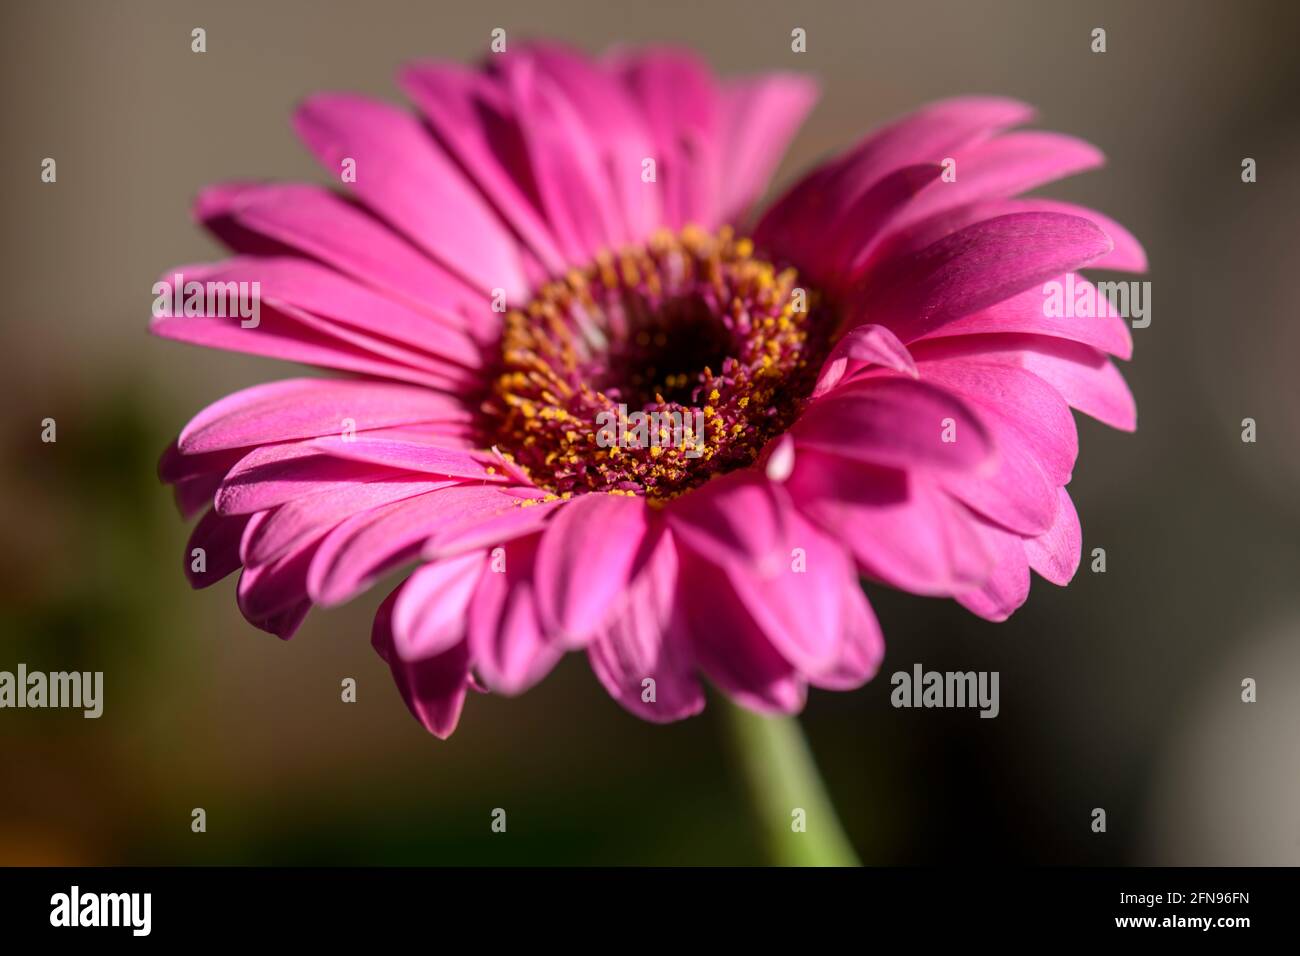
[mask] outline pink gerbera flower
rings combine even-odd
[[[674,50],[625,51],[597,60],[547,44],[493,56],[481,71],[433,62],[405,68],[400,81],[423,115],[354,95],[318,94],[296,113],[297,132],[342,186],[232,184],[203,191],[196,216],[237,253],[221,263],[168,270],[198,283],[260,283],[260,322],[209,313],[157,317],[156,335],[337,370],[348,378],[295,378],[238,391],[199,413],[159,465],[186,515],[202,512],[185,555],[191,584],[206,587],[239,568],[238,606],[252,624],[288,639],[312,606],[346,603],[398,564],[417,565],[379,609],[372,636],[411,711],[438,737],[453,732],[470,686],[516,695],[543,678],[565,652],[583,650],[608,693],[638,717],[669,722],[701,711],[704,678],[753,711],[790,713],[803,707],[808,687],[853,689],[872,677],[884,651],[859,575],[919,594],[951,596],[982,617],[1001,621],[1027,598],[1030,570],[1065,585],[1080,561],[1080,525],[1067,490],[1078,446],[1071,407],[1123,430],[1135,428],[1134,402],[1110,359],[1132,351],[1126,324],[1108,309],[1090,319],[1050,317],[1043,286],[1054,279],[1087,290],[1080,267],[1144,270],[1142,247],[1112,219],[1062,202],[1011,196],[1102,163],[1093,146],[1056,133],[1007,131],[1031,118],[1029,107],[1003,98],[964,98],[937,103],[882,129],[809,173],[751,225],[749,210],[816,95],[812,82],[788,73],[719,82],[693,56]]]

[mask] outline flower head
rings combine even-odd
[[[721,82],[689,54],[673,50],[626,51],[599,60],[546,44],[495,56],[483,70],[418,63],[400,76],[423,116],[356,96],[316,95],[295,116],[298,132],[342,188],[231,183],[204,191],[196,215],[237,254],[224,262],[172,270],[208,289],[257,282],[261,313],[252,327],[226,308],[155,318],[161,336],[315,365],[347,377],[290,379],[240,391],[200,412],[159,463],[185,514],[202,513],[186,552],[191,583],[204,587],[239,569],[238,606],[253,624],[287,639],[312,606],[345,603],[397,566],[415,567],[378,610],[372,637],[413,713],[436,735],[452,733],[470,687],[515,695],[541,679],[567,651],[586,650],[598,680],[627,710],[652,721],[678,720],[702,709],[704,678],[753,710],[794,712],[811,686],[847,690],[871,679],[884,650],[860,575],[920,594],[950,596],[989,620],[1002,620],[1027,598],[1030,570],[1064,585],[1079,564],[1080,526],[1066,488],[1078,449],[1071,407],[1124,430],[1135,427],[1134,402],[1109,357],[1130,357],[1127,326],[1077,272],[1083,266],[1142,271],[1142,248],[1119,224],[1088,209],[1015,195],[1101,162],[1093,147],[1060,134],[1008,131],[1031,118],[1025,105],[997,98],[950,99],[899,120],[810,172],[756,219],[749,211],[815,96],[808,80],[784,73]],[[1063,318],[1045,305],[1046,287],[1093,291],[1096,316]]]

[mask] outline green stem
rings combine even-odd
[[[773,864],[791,866],[852,866],[861,865],[837,817],[800,726],[794,717],[761,717],[719,696],[715,698],[727,725],[736,759],[742,772],[769,859]],[[804,831],[799,832],[795,810],[803,810]]]

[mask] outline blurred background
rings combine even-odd
[[[0,12],[0,170],[4,416],[0,416],[0,669],[104,670],[105,713],[96,721],[72,711],[0,711],[0,863],[472,863],[751,864],[765,860],[716,713],[666,728],[638,722],[607,698],[578,654],[523,699],[472,697],[455,737],[439,743],[410,717],[368,639],[373,610],[396,576],[345,608],[314,614],[288,644],[250,628],[236,612],[233,580],[193,593],[180,574],[187,531],[153,473],[158,453],[197,409],[234,389],[298,372],[266,360],[186,347],[146,336],[152,281],[171,265],[219,257],[219,248],[189,222],[188,203],[203,183],[240,177],[324,181],[287,122],[297,100],[320,88],[356,90],[399,101],[394,69],[416,56],[476,60],[493,30],[566,40],[589,50],[642,41],[689,44],[725,73],[797,68],[821,79],[824,96],[779,171],[776,187],[873,126],[934,98],[971,92],[1018,96],[1041,108],[1040,125],[1089,139],[1109,154],[1109,166],[1046,192],[1104,210],[1132,228],[1150,252],[1154,315],[1124,372],[1139,402],[1139,432],[1126,436],[1080,418],[1081,459],[1071,487],[1084,524],[1084,553],[1106,548],[1106,574],[1082,570],[1068,590],[1035,580],[1029,602],[1005,625],[983,623],[954,604],[870,589],[889,647],[880,678],[855,694],[812,693],[803,722],[848,833],[865,863],[1300,864],[1300,402],[1294,226],[1300,212],[1300,61],[1294,54],[1300,7],[1289,3],[795,2],[252,2],[22,0]],[[1001,716],[890,708],[888,674],[920,662],[930,669],[1001,671]],[[509,810],[509,837],[490,834],[492,808]],[[39,182],[43,157],[58,159],[57,185]],[[340,703],[341,678],[357,678],[358,702]],[[193,27],[207,29],[208,53],[190,53]],[[1242,678],[1258,680],[1258,703],[1240,702]],[[208,833],[190,832],[192,807],[206,808]],[[1258,183],[1241,183],[1242,158],[1258,160]],[[39,441],[44,417],[58,420],[57,444]],[[1107,53],[1090,53],[1090,31],[1107,29]],[[807,54],[790,52],[793,27],[807,29]],[[1092,808],[1107,809],[1107,833],[1090,831]],[[1258,420],[1258,443],[1239,440],[1246,416]]]

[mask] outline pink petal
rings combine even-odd
[[[270,619],[308,599],[307,576],[310,565],[319,547],[319,538],[289,552],[270,562],[246,567],[241,575],[237,591],[238,604],[246,619],[253,623]]]
[[[448,738],[457,726],[470,682],[468,646],[462,641],[438,655],[414,661],[407,661],[395,649],[393,621],[394,606],[404,586],[399,586],[383,603],[377,611],[372,630],[372,644],[379,655],[389,665],[395,682],[409,710],[429,732],[442,739]]]
[[[302,184],[271,184],[229,183],[205,188],[196,200],[195,216],[238,252],[272,252],[292,248],[430,315],[435,321],[482,336],[497,317],[490,312],[488,298],[452,273],[440,267],[374,217],[325,188]],[[261,244],[249,240],[263,238]]]
[[[1013,200],[1002,205],[1011,207],[1007,210],[1049,212],[1075,216],[1087,219],[1096,225],[1113,241],[1114,249],[1091,263],[1091,268],[1143,273],[1148,267],[1147,256],[1141,244],[1129,230],[1117,221],[1098,211],[1070,203],[1035,197]]]
[[[1092,223],[1113,242],[1114,248],[1089,263],[1089,268],[1142,272],[1147,268],[1145,252],[1132,234],[1115,220],[1089,208],[1063,202],[1035,197],[987,199],[944,208],[922,219],[896,218],[874,247],[855,259],[860,273],[870,259],[879,260],[895,255],[913,253],[949,235],[976,223],[1006,215],[1038,212],[1082,218]],[[950,185],[940,183],[933,188]]]
[[[1067,481],[1077,448],[1075,425],[1063,400],[1046,383],[1025,371],[972,363],[919,363],[923,378],[932,379],[964,397],[977,408],[998,452],[993,474],[973,475],[951,472],[940,475],[941,486],[970,507],[1006,527],[1027,535],[1044,533],[1054,522],[1058,506],[1056,488]]]
[[[657,182],[663,197],[662,205],[665,225],[676,230],[692,222],[711,229],[717,224],[719,91],[709,67],[689,52],[667,48],[635,51],[616,57],[613,65],[644,112],[654,143],[652,155],[657,158]]]
[[[252,625],[283,640],[291,639],[299,628],[312,607],[312,603],[308,600],[303,600],[300,604],[277,613],[265,619],[249,620]]]
[[[356,181],[349,186],[369,206],[437,260],[483,291],[501,287],[511,300],[522,300],[527,291],[514,239],[473,186],[412,116],[388,104],[349,94],[315,94],[300,107],[293,120],[298,133],[330,175],[339,175],[345,158],[356,160]]]
[[[431,560],[457,555],[469,550],[496,546],[540,530],[559,507],[569,503],[564,499],[544,500],[533,497],[525,497],[519,488],[510,493],[522,496],[488,514],[471,513],[451,519],[426,541],[422,554],[424,558]]]
[[[474,455],[459,449],[447,448],[416,441],[369,437],[363,434],[344,440],[341,434],[314,439],[310,444],[314,449],[336,459],[342,459],[397,469],[492,483],[506,482],[505,476],[488,468]]]
[[[1030,584],[1028,564],[1021,538],[1017,535],[981,521],[980,530],[995,558],[995,569],[983,586],[958,595],[957,601],[980,617],[997,622],[1007,619],[1027,598]]]
[[[538,193],[560,247],[570,262],[585,262],[601,250],[616,248],[621,237],[621,221],[615,198],[609,194],[605,172],[599,161],[603,151],[598,139],[591,134],[578,111],[554,79],[541,68],[535,58],[524,52],[519,56],[512,55],[499,61],[511,112],[516,117]],[[639,183],[640,166],[634,171]]]
[[[1107,300],[1082,275],[1070,274],[1054,278],[1040,287],[1036,287],[950,322],[926,334],[924,340],[980,334],[999,333],[1037,334],[1079,342],[1123,359],[1132,357],[1132,341],[1127,322],[1118,316]],[[1087,286],[1091,291],[1092,300],[1098,304],[1096,318],[1054,317],[1047,315],[1048,288],[1073,288],[1078,295]]]
[[[492,555],[471,600],[467,617],[469,647],[478,672],[489,687],[505,695],[516,695],[531,687],[547,674],[565,652],[560,642],[544,634],[539,622],[532,579],[537,540],[535,536],[509,542]],[[504,570],[496,570],[494,564],[498,556],[505,561]]]
[[[842,387],[814,401],[792,429],[798,447],[815,449],[876,464],[903,467],[926,467],[962,471],[986,467],[992,454],[992,443],[983,422],[958,395],[929,383],[893,376],[868,377]],[[955,435],[955,441],[944,441],[947,434]]]
[[[588,494],[577,497],[555,515],[542,534],[536,560],[535,582],[537,605],[543,627],[570,648],[582,647],[600,626],[614,602],[626,590],[635,558],[646,537],[648,516],[643,498],[622,495]]]
[[[917,594],[950,595],[984,582],[992,569],[992,558],[985,549],[982,536],[971,526],[976,520],[922,472],[886,469],[812,451],[800,453],[789,487],[801,510],[848,547],[866,573],[893,586]]]
[[[483,486],[458,485],[400,499],[354,515],[334,528],[324,539],[313,561],[308,578],[308,592],[315,602],[323,606],[333,606],[351,599],[371,584],[385,570],[418,553],[425,540],[445,521],[463,510],[495,505],[503,495],[498,489]]]
[[[795,511],[788,516],[790,551],[783,562],[775,563],[767,574],[734,565],[724,568],[735,592],[770,643],[791,665],[804,674],[817,675],[829,672],[840,657],[845,622],[841,616],[845,608],[843,590],[859,588],[856,572],[838,544]]]
[[[770,73],[725,84],[722,90],[720,108],[722,123],[721,142],[727,145],[719,163],[724,173],[719,183],[721,194],[720,212],[723,221],[739,221],[747,208],[763,191],[792,138],[818,98],[817,86],[809,77],[793,73]]]
[[[343,482],[311,497],[296,499],[270,512],[263,512],[267,518],[248,527],[241,545],[241,553],[246,564],[262,564],[267,563],[320,537],[351,518],[383,505],[450,487],[454,482],[432,480],[426,476],[399,476],[366,482]]]
[[[1055,584],[1063,586],[1069,583],[1078,569],[1081,557],[1082,536],[1080,522],[1074,505],[1066,489],[1059,488],[1060,503],[1055,524],[1045,533],[1035,538],[1024,539],[1023,546],[1030,567],[1041,576]]]
[[[336,489],[346,483],[356,483],[400,477],[391,470],[328,457],[306,441],[258,447],[250,452],[233,467],[222,482],[215,498],[216,510],[225,515],[249,514],[274,508],[292,501]]]
[[[417,351],[465,369],[480,369],[484,360],[479,346],[455,322],[438,320],[376,292],[330,269],[305,260],[286,257],[238,257],[184,274],[186,278],[198,281],[259,283],[262,302],[274,305],[282,302],[329,320],[332,325],[343,325],[370,335],[391,339],[405,347],[402,355],[420,360]]]
[[[1057,485],[1068,483],[1078,452],[1077,430],[1067,405],[1058,391],[1029,370],[1000,362],[984,362],[974,357],[928,357],[922,360],[918,355],[918,367],[924,380],[936,383],[974,404],[986,425],[998,417],[1006,427],[997,432],[998,447],[1001,452],[1014,433],[1043,467],[1044,473]]]
[[[733,589],[726,575],[715,565],[686,551],[678,551],[682,562],[680,573],[683,618],[697,662],[712,682],[743,706],[762,713],[795,713],[802,709],[806,696],[806,681],[772,645]]]
[[[598,181],[613,199],[616,227],[613,238],[620,243],[644,241],[662,221],[659,191],[641,178],[643,160],[654,155],[652,138],[644,117],[633,100],[603,65],[560,44],[534,42],[527,44],[526,52],[571,104],[594,145],[596,164],[603,174]]]
[[[843,631],[840,643],[839,656],[830,669],[813,676],[810,682],[816,687],[844,691],[860,688],[876,674],[884,655],[884,641],[877,620],[863,591],[857,586],[841,590],[843,605],[841,616]]]
[[[419,385],[447,391],[463,391],[466,381],[463,375],[453,375],[426,367],[417,367],[393,356],[394,350],[362,335],[347,332],[337,325],[332,332],[324,330],[328,323],[287,305],[274,306],[265,302],[260,309],[259,323],[256,328],[243,328],[239,318],[208,316],[161,317],[151,320],[150,333],[160,337],[205,347],[267,357],[318,367]]]
[[[195,526],[188,540],[184,557],[184,573],[191,586],[196,589],[205,588],[223,579],[241,566],[239,550],[240,541],[248,520],[246,516],[228,517],[209,509]],[[204,571],[194,571],[195,556],[193,552],[196,548],[203,550]]]
[[[826,275],[838,287],[842,273],[853,274],[869,257],[880,239],[911,211],[917,196],[938,179],[942,172],[941,166],[931,163],[904,167],[885,176],[863,193],[840,217],[838,227],[827,235],[819,247],[811,248],[799,258],[799,262],[808,262],[817,269],[820,278],[822,266],[818,260],[825,260],[828,265]]]
[[[423,61],[403,68],[399,78],[402,88],[418,106],[441,141],[452,151],[508,224],[514,228],[550,274],[560,273],[566,264],[549,227],[528,190],[529,173],[514,115],[510,110],[505,90],[498,77],[456,64]]]
[[[763,248],[782,248],[789,254],[804,248],[837,226],[842,216],[868,189],[894,171],[905,166],[939,163],[959,148],[987,139],[999,130],[1028,121],[1034,113],[1029,106],[1012,100],[983,97],[969,97],[940,101],[912,113],[864,137],[854,148],[811,172],[773,204],[754,231],[756,239]]]
[[[688,637],[680,621],[677,605],[678,559],[670,532],[661,533],[649,556],[634,575],[618,605],[587,648],[593,671],[613,698],[635,716],[657,723],[674,721],[698,714],[704,707],[704,693],[693,671]]]
[[[915,253],[896,256],[870,272],[862,285],[873,321],[887,325],[905,342],[910,342],[951,321],[1008,298],[1064,272],[1081,267],[1109,251],[1113,244],[1097,227],[1085,219],[1049,213],[1018,213],[979,222],[952,234]]]
[[[487,552],[477,551],[441,561],[426,563],[413,573],[402,588],[393,610],[394,652],[404,660],[414,661],[442,654],[463,641],[466,630],[466,613],[475,588],[487,564]]]
[[[243,449],[225,449],[208,454],[184,453],[180,450],[178,438],[170,444],[160,457],[157,468],[159,479],[167,484],[197,477],[205,477],[215,474],[219,476],[225,473],[238,462],[244,453]]]
[[[975,335],[918,343],[918,355],[925,358],[968,358],[977,363],[1023,368],[1050,384],[1069,405],[1113,427],[1128,431],[1136,429],[1136,409],[1134,400],[1119,372],[1103,353],[1088,346],[1051,337],[1034,335]]]
[[[786,557],[787,526],[785,518],[791,507],[788,498],[778,485],[752,471],[736,471],[714,479],[702,487],[672,500],[664,511],[678,542],[719,565],[739,564],[746,567],[769,568]]]
[[[300,378],[263,384],[235,392],[205,408],[182,430],[177,444],[185,455],[343,433],[346,418],[355,422],[357,431],[414,423],[469,421],[469,413],[456,398],[419,388],[391,383]]]
[[[977,201],[1014,196],[1053,181],[1102,165],[1105,157],[1095,146],[1073,137],[1044,131],[1022,131],[1005,134],[955,153],[955,180],[935,182],[912,203],[900,218],[900,225],[918,221],[937,212]]]
[[[221,473],[215,473],[177,481],[173,488],[176,505],[182,517],[188,519],[213,504],[214,495],[221,482]]]
[[[917,377],[916,366],[908,350],[893,333],[883,326],[866,324],[852,329],[842,336],[833,348],[824,363],[811,397],[820,397],[862,367],[875,365],[905,374],[913,378]]]

